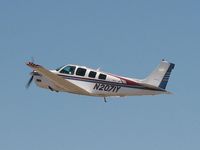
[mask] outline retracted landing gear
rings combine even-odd
[[[47,87],[52,91],[58,92],[60,91],[55,90],[50,86]]]
[[[48,88],[52,91],[54,91],[52,87],[48,86]]]

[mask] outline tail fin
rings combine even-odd
[[[166,88],[171,72],[174,69],[175,65],[175,64],[167,62],[168,61],[162,60],[160,64],[148,77],[143,80],[144,83],[147,84],[158,87],[164,89]]]

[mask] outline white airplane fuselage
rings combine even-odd
[[[66,92],[83,95],[94,96],[103,97],[118,96],[122,96],[145,95],[147,95],[168,94],[169,93],[165,90],[160,88],[156,88],[150,85],[146,86],[143,80],[135,79],[119,76],[114,75],[97,70],[92,69],[81,66],[75,65],[66,65],[57,70],[48,70],[51,72],[81,88],[86,90],[88,93],[78,91],[75,89],[65,88],[64,90],[62,87],[58,86],[46,77],[35,71],[33,73],[34,78],[36,85],[42,88],[50,89],[50,90],[58,92]],[[64,68],[68,66],[72,66],[75,68],[72,74],[63,72],[62,71],[63,67]],[[78,73],[78,68],[81,68],[82,70],[86,70],[84,74]],[[92,77],[91,72],[93,72],[93,76]]]

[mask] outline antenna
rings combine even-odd
[[[101,67],[97,68],[97,71],[100,71],[101,68],[99,68]]]

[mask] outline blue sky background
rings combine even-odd
[[[32,1],[22,0],[0,0],[0,64],[1,70],[0,85],[0,150],[42,150],[46,149],[51,150],[81,150],[134,150],[186,150],[190,149],[195,150],[200,150],[200,115],[199,80],[200,72],[199,68],[200,46],[200,2],[195,0],[170,0],[166,1],[158,0],[147,1],[143,0],[103,0],[99,1],[93,0],[36,0]],[[175,63],[176,67],[172,74],[167,88],[175,94],[173,95],[115,98],[109,99],[109,103],[104,103],[101,98],[81,96],[64,93],[54,93],[37,87],[33,83],[29,90],[25,90],[25,85],[29,78],[30,69],[24,65],[33,56],[36,62],[52,69],[68,63],[85,65],[94,68],[101,67],[104,71],[131,77],[144,78],[156,67],[163,57]]]

